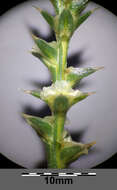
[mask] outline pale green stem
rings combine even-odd
[[[55,117],[54,123],[53,136],[53,140],[52,142],[47,149],[48,155],[48,167],[51,168],[65,168],[60,157],[60,153],[62,137],[64,128],[64,125],[66,117],[66,113],[60,112],[58,113],[53,113],[54,119]],[[65,69],[67,66],[67,61],[68,43],[69,41],[64,39],[60,39],[56,42],[58,42],[58,58],[57,62],[58,62],[56,73],[56,80],[64,80],[65,74]],[[61,0],[58,2],[61,3]]]
[[[62,136],[64,128],[65,118],[66,118],[66,114],[59,114],[61,113],[53,115],[55,116],[55,121],[54,128],[53,137],[53,141],[51,145],[49,146],[48,153],[48,167],[51,168],[64,168],[65,166],[63,164],[61,159],[60,158],[60,152],[61,146],[60,142],[62,141]]]
[[[58,54],[58,60],[57,75],[57,80],[64,80],[64,78],[65,74],[64,74],[66,66],[67,66],[67,59],[68,45],[68,41],[66,40],[60,40],[62,41],[58,42],[59,43]]]
[[[62,1],[64,0],[58,0],[59,10],[59,15],[61,13],[62,9]]]

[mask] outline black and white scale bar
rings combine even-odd
[[[48,172],[40,173],[36,172],[38,173],[22,173],[22,175],[20,176],[29,177],[34,176],[32,177],[37,176],[53,176],[66,177],[70,177],[74,176],[72,177],[77,176],[96,176],[96,173],[92,172],[91,174],[91,172],[87,173],[82,172],[84,173],[79,172],[81,173],[54,173]]]

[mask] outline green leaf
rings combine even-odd
[[[50,0],[52,4],[55,9],[56,13],[59,14],[59,4],[58,0]]]
[[[56,13],[59,14],[61,13],[64,7],[64,3],[63,0],[50,0],[52,4],[55,9]]]
[[[52,125],[50,125],[50,124],[47,120],[46,118],[46,120],[43,118],[33,116],[25,114],[22,114],[22,115],[26,120],[29,125],[33,127],[33,128],[37,133],[40,137],[42,137],[43,140],[47,140],[51,139],[52,135]]]
[[[95,8],[95,9],[89,11],[78,17],[79,18],[75,20],[75,29],[74,27],[75,31],[82,23],[86,21],[89,16],[92,15],[93,12],[99,8]]]
[[[73,19],[71,14],[69,10],[68,9],[64,9],[61,14],[59,18],[58,30],[59,32],[60,37],[64,37],[69,38],[71,35],[73,31]]]
[[[93,12],[89,11],[88,12],[79,17],[75,25],[75,29],[76,29],[89,17],[92,13]]]
[[[41,9],[37,7],[35,7],[40,13],[51,27],[53,30],[54,26],[54,17],[46,11]]]
[[[41,99],[40,92],[41,94],[41,90],[22,90],[27,94],[29,94],[40,99]]]
[[[94,142],[87,144],[77,143],[73,141],[69,142],[66,142],[62,145],[63,147],[61,151],[61,158],[62,162],[66,164],[66,165],[78,159],[81,155],[85,154],[89,154],[88,153],[89,148],[93,146],[95,143],[96,142]]]
[[[73,0],[63,0],[63,2],[66,8],[68,8],[71,3]]]
[[[89,1],[90,0],[72,0],[71,5],[70,3],[69,9],[74,16],[78,16],[78,14],[80,14],[86,7]]]
[[[52,59],[56,60],[57,58],[57,52],[56,48],[52,47],[54,46],[50,44],[52,43],[47,43],[47,42],[33,35],[32,36],[36,44],[41,51],[43,55],[44,56],[49,58],[47,59],[51,59],[54,60]]]
[[[50,72],[52,76],[52,81],[55,82],[56,80],[56,69],[55,60],[54,62],[51,60],[47,60],[49,59],[40,54],[40,52],[38,52],[33,49],[31,52],[32,54],[33,55],[43,62],[46,67],[47,67]]]
[[[95,94],[95,92],[84,92],[78,91],[78,92],[74,98],[72,99],[71,104],[72,105],[77,103],[77,102],[81,101],[89,96],[93,94]]]
[[[36,57],[44,63],[44,65],[48,67],[50,65],[47,58],[42,55],[41,52],[34,50],[34,47],[31,52],[33,56],[35,56]]]
[[[54,125],[54,120],[55,122],[54,116],[46,116],[45,118],[44,116],[44,121],[50,124],[50,125]]]
[[[99,70],[105,68],[103,67],[94,67],[82,68],[78,68],[70,67],[66,69],[66,76],[65,77],[67,81],[72,85],[70,86],[73,86],[79,82],[80,82],[81,79],[88,76],[93,73]]]

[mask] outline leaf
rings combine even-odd
[[[34,47],[31,52],[33,56],[37,57],[40,61],[41,60],[48,68],[49,64],[48,59],[42,55],[39,51],[34,50]]]
[[[59,4],[58,0],[50,0],[52,4],[55,9],[56,13],[59,14]]]
[[[35,7],[40,13],[51,27],[53,30],[54,26],[54,17],[46,11],[41,9],[37,7]]]
[[[76,95],[72,100],[71,105],[75,104],[80,101],[81,101],[89,96],[93,94],[95,94],[95,92],[82,92],[78,90],[77,94]]]
[[[36,44],[41,51],[44,56],[50,58],[48,59],[52,59],[56,60],[57,58],[57,52],[56,48],[52,47],[54,46],[50,44],[52,43],[47,43],[47,42],[33,35],[32,36]]]
[[[29,125],[33,127],[32,128],[36,131],[38,135],[42,137],[44,140],[48,140],[51,139],[52,135],[52,125],[50,125],[50,124],[47,120],[46,118],[46,120],[43,118],[33,116],[25,114],[22,114],[22,115],[26,120]]]
[[[41,94],[41,90],[22,90],[27,94],[29,94],[33,96],[41,99],[40,92]]]
[[[55,9],[56,13],[59,14],[61,13],[64,7],[64,3],[63,0],[50,0],[52,4]]]
[[[33,55],[43,62],[44,65],[48,68],[50,72],[52,77],[52,81],[55,82],[56,80],[56,69],[55,60],[54,62],[51,60],[47,60],[49,59],[40,54],[40,52],[37,52],[33,50],[31,51],[32,55]]]
[[[66,8],[69,7],[70,3],[74,0],[63,0],[64,4]]]
[[[79,82],[80,82],[81,79],[88,76],[93,73],[99,70],[105,68],[103,67],[94,67],[82,68],[78,68],[70,67],[66,69],[66,80],[70,82],[68,83],[72,84],[70,85],[73,86]]]
[[[50,125],[54,125],[54,120],[55,122],[54,116],[47,116],[45,117],[44,118],[45,122],[49,123]]]
[[[62,147],[61,154],[60,152],[62,162],[66,164],[66,165],[78,159],[81,155],[86,154],[88,154],[89,147],[90,149],[95,143],[96,142],[92,142],[88,144],[77,143],[73,141],[70,142],[65,142],[63,145],[63,149]]]
[[[63,133],[63,137],[64,143],[67,142],[71,142],[72,140],[72,138],[67,130],[64,130]]]
[[[99,8],[95,8],[95,9],[89,11],[85,13],[79,17],[78,18],[75,22],[75,29],[74,27],[75,31],[82,23],[86,21],[89,16],[92,15],[93,12]]]
[[[72,0],[71,5],[70,3],[69,9],[74,16],[78,16],[78,14],[80,14],[86,7],[89,1],[90,0]]]
[[[64,9],[61,14],[59,18],[58,30],[59,32],[60,37],[65,37],[65,35],[68,39],[70,37],[73,31],[73,19],[71,14],[69,10],[68,9]]]

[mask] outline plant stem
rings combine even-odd
[[[55,121],[53,135],[53,141],[48,148],[48,167],[51,168],[64,168],[63,164],[60,158],[60,152],[61,146],[60,142],[62,141],[62,137],[64,126],[66,115],[67,114],[55,114]]]
[[[53,113],[54,118],[55,118],[54,122],[53,135],[53,141],[48,148],[48,167],[51,168],[65,168],[65,167],[62,162],[60,158],[60,151],[62,138],[64,127],[64,125],[66,117],[66,113],[56,112],[58,113]],[[58,42],[59,45],[58,50],[58,59],[57,76],[57,80],[64,80],[64,72],[67,65],[67,58],[68,44],[68,40],[61,40],[59,41]]]
[[[55,119],[54,134],[54,143],[56,140],[59,144],[60,141],[61,143],[63,130],[64,128],[65,118],[66,118],[65,114],[61,113],[59,113],[55,115]]]
[[[66,62],[67,64],[67,57],[68,45],[68,41],[66,40],[61,40],[57,43],[59,44],[58,53],[58,60],[57,75],[57,80],[64,80],[64,72],[67,65]]]

